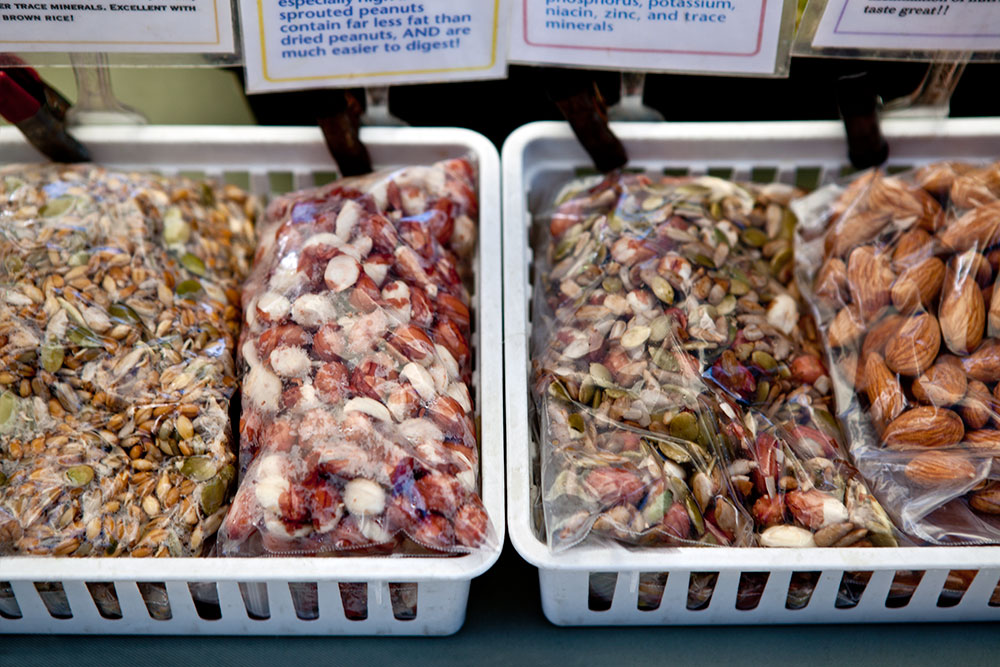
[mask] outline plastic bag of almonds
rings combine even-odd
[[[548,543],[553,550],[568,548],[593,533],[629,544],[676,544],[802,546],[886,542],[869,539],[873,533],[891,536],[891,526],[848,464],[838,442],[839,432],[827,408],[830,386],[813,327],[800,314],[792,277],[793,218],[786,207],[795,190],[783,185],[739,185],[715,178],[679,179],[627,174],[571,184],[558,196],[538,258],[533,340],[534,396],[538,415],[543,509]]]
[[[0,553],[90,556],[195,556],[203,554],[227,510],[228,491],[236,473],[228,410],[236,385],[233,353],[239,325],[239,287],[248,270],[253,247],[254,200],[237,188],[145,174],[117,172],[90,165],[18,165],[0,169],[0,385]]]
[[[477,208],[474,165],[459,159],[352,179],[278,198],[269,205],[253,270],[243,290],[245,325],[240,346],[243,380],[241,432],[241,481],[234,505],[221,530],[219,544],[224,555],[467,552],[496,540],[478,492],[478,447],[473,404],[470,297],[466,286],[475,247]]]
[[[1000,542],[1000,465],[1000,416],[996,407],[1000,389],[1000,291],[994,289],[1000,251],[1000,165],[981,167],[955,163],[939,163],[890,177],[879,171],[864,172],[844,187],[830,186],[795,205],[803,220],[797,249],[800,281],[819,319],[833,364],[839,416],[850,438],[850,450],[856,464],[901,529],[921,541],[934,544],[975,544]]]

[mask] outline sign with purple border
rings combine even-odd
[[[959,51],[1000,51],[1000,0],[828,0],[812,42],[814,47],[832,47],[898,50],[903,49]]]

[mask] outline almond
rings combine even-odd
[[[969,377],[985,383],[992,383],[1000,380],[1000,340],[994,339],[988,339],[970,355],[961,359],[962,365]]]
[[[989,302],[989,308],[987,316],[987,335],[992,338],[1000,335],[1000,291],[995,284]],[[998,276],[998,282],[1000,282],[1000,276]]]
[[[849,297],[847,289],[847,272],[846,265],[843,260],[837,257],[832,257],[825,262],[816,279],[815,292],[818,296],[835,302],[846,303]]]
[[[891,216],[888,212],[874,211],[864,211],[860,212],[850,211],[836,222],[825,240],[825,250],[828,257],[841,257],[853,248],[870,241],[879,235],[879,234],[891,220]],[[846,200],[846,191],[841,200]]]
[[[988,423],[993,413],[992,407],[993,403],[993,398],[988,387],[980,381],[971,379],[968,383],[966,394],[959,407],[958,411],[964,422],[967,430],[981,429]]]
[[[1000,483],[994,481],[984,488],[977,491],[970,496],[969,500],[969,504],[974,510],[990,514],[1000,514]]]
[[[959,176],[950,162],[936,162],[918,169],[915,174],[915,182],[929,192],[940,196],[948,193],[953,183]]]
[[[878,353],[872,353],[867,357],[865,367],[865,390],[870,401],[872,418],[880,432],[906,409],[906,400],[897,377],[885,364],[883,359]]]
[[[964,439],[963,445],[969,449],[980,450],[988,450],[994,455],[1000,455],[1000,431],[993,429],[980,429],[966,432]]]
[[[948,248],[961,252],[972,248],[985,249],[990,247],[1000,240],[1000,202],[994,201],[967,212],[942,230],[938,237],[941,243]]]
[[[955,452],[937,451],[931,451],[918,454],[905,466],[904,473],[909,480],[920,486],[928,487],[972,481],[976,474],[975,466],[968,458]]]
[[[896,313],[887,316],[871,327],[864,339],[862,347],[862,358],[873,352],[882,354],[889,340],[893,338],[901,327],[907,320],[907,316]]]
[[[973,276],[977,284],[981,287],[985,287],[992,284],[993,269],[988,259],[978,252],[974,252],[970,250],[967,257],[968,267],[967,272]]]
[[[933,197],[921,188],[909,186],[897,177],[882,177],[875,179],[869,192],[869,205],[872,210],[890,212],[899,227],[917,226],[934,232],[941,224],[941,207]]]
[[[895,372],[912,377],[918,376],[933,364],[940,348],[940,332],[937,320],[931,315],[925,312],[919,312],[908,319],[900,328],[897,334],[886,344],[885,359],[886,365]]]
[[[884,256],[876,253],[875,249],[869,246],[861,246],[851,251],[847,265],[848,288],[853,302],[858,308],[863,323],[869,323],[878,312],[890,302],[890,291],[894,277]]]
[[[925,230],[917,228],[902,233],[896,243],[892,261],[894,269],[898,271],[917,263],[933,255],[936,245],[932,236]]]
[[[967,387],[967,379],[963,370],[950,363],[937,363],[913,382],[911,390],[915,399],[920,402],[941,407],[946,407],[958,403],[965,395]]]
[[[975,280],[975,275],[970,272],[974,251],[969,251],[955,258],[947,273],[942,289],[941,300],[938,314],[942,337],[949,350],[960,355],[967,354],[976,348],[982,340],[985,327],[985,306],[981,292]]]
[[[964,434],[964,426],[959,416],[950,410],[929,406],[919,406],[903,413],[887,426],[881,437],[887,448],[896,450],[915,449],[945,448],[956,444],[961,441]]]
[[[949,195],[952,205],[959,208],[973,208],[996,201],[997,180],[991,168],[973,170],[956,178],[949,189]]]
[[[901,312],[907,313],[922,305],[927,309],[931,306],[939,294],[945,275],[945,265],[938,257],[928,257],[919,263],[911,266],[903,271],[896,279],[891,288],[891,299],[894,306]]]
[[[831,347],[835,348],[850,345],[856,342],[864,331],[864,327],[857,313],[850,307],[845,307],[839,311],[829,326],[828,335],[828,340]]]

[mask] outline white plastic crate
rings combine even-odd
[[[499,156],[489,140],[465,129],[365,128],[361,135],[377,168],[427,163],[470,154],[478,160],[480,207],[479,252],[475,267],[474,308],[475,384],[481,428],[482,497],[499,544],[493,549],[451,558],[84,559],[27,557],[0,558],[0,587],[9,582],[17,604],[0,590],[0,633],[343,635],[441,635],[455,633],[464,623],[470,580],[490,568],[499,556],[504,537],[501,317],[500,207]],[[159,126],[84,128],[74,134],[91,149],[95,161],[114,167],[154,170],[164,173],[191,172],[244,185],[260,196],[279,189],[302,188],[332,177],[335,168],[317,128]],[[0,163],[40,161],[42,157],[21,139],[15,128],[0,128]],[[121,614],[116,619],[102,616],[87,585],[96,582],[113,582]],[[195,604],[189,584],[202,582],[218,591],[218,605]],[[341,594],[367,597],[366,618],[348,619]],[[169,606],[158,605],[165,593]]]
[[[504,323],[506,395],[508,515],[510,537],[519,554],[539,569],[543,610],[551,622],[561,625],[608,625],[798,623],[1000,620],[1000,547],[849,549],[741,549],[681,548],[636,550],[615,546],[581,546],[553,555],[536,532],[537,448],[529,422],[530,266],[533,258],[529,238],[531,212],[547,204],[542,193],[591,163],[566,124],[561,123],[532,123],[514,132],[503,146],[504,196]],[[820,184],[835,180],[847,166],[843,127],[838,122],[612,124],[630,156],[630,167],[674,173],[712,174],[734,179]],[[903,168],[945,158],[992,161],[1000,158],[1000,123],[995,119],[903,120],[884,123],[883,130],[890,143],[890,168]],[[911,597],[888,596],[896,575],[914,570],[923,574]],[[941,593],[952,570],[975,571],[975,577],[963,594]],[[710,597],[688,597],[691,580],[712,585]],[[857,583],[853,571],[870,575],[866,586]],[[756,582],[759,596],[746,595]],[[647,592],[640,607],[639,586]],[[600,591],[614,590],[610,601]]]

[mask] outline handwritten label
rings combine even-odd
[[[218,53],[234,52],[231,0],[165,0],[151,2],[140,0],[58,0],[54,2],[16,1],[0,0],[0,51],[43,52]]]
[[[512,61],[549,63],[643,70],[769,73],[775,71],[782,12],[782,0],[516,0],[511,41],[510,57]]]
[[[248,92],[326,87],[342,87],[468,79],[501,78],[507,73],[503,47],[505,19],[500,0],[308,0],[240,0],[244,21],[244,52]]]
[[[855,48],[984,51],[1000,50],[1000,2],[996,0],[829,0],[812,41],[814,46]]]

